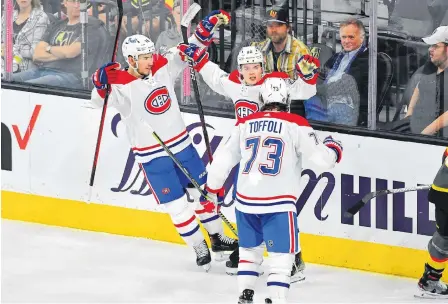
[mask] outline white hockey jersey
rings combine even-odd
[[[180,152],[189,145],[191,141],[181,114],[174,89],[174,81],[187,64],[182,60],[175,48],[163,56],[154,54],[154,63],[152,69],[152,77],[144,79],[136,78],[130,75],[128,84],[113,84],[109,98],[108,105],[116,108],[119,112],[123,122],[126,126],[126,131],[137,162],[144,163],[161,156],[166,156],[165,152],[153,137],[151,133],[155,131],[170,149],[174,153]],[[91,100],[96,107],[102,107],[104,101],[93,88]]]
[[[274,72],[267,74],[256,84],[252,86],[248,86],[241,82],[239,70],[235,70],[229,74],[219,68],[219,66],[214,63],[209,61],[200,69],[200,73],[203,79],[210,88],[217,93],[230,98],[233,102],[235,106],[235,114],[238,121],[245,117],[258,111],[261,106],[259,102],[259,93],[261,85],[266,78],[275,77],[285,79],[290,86],[289,91],[291,99],[293,100],[297,99],[304,100],[308,99],[316,94],[316,86],[308,84],[301,79],[300,78],[295,81],[290,80],[288,74],[281,72]]]
[[[309,159],[323,170],[330,169],[335,165],[337,157],[335,151],[325,146],[319,139],[307,120],[299,115],[283,112],[258,112],[237,123],[225,144],[218,149],[208,172],[207,186],[211,189],[218,189],[222,187],[232,168],[239,163],[236,199],[236,209],[246,213],[257,214],[296,211],[296,202],[300,194],[299,187],[302,168],[302,157]]]

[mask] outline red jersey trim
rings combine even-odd
[[[237,70],[232,71],[229,75],[228,78],[228,79],[233,82],[239,84],[241,84],[240,75],[239,71]]]
[[[153,76],[155,75],[157,71],[163,67],[168,64],[168,60],[163,56],[159,54],[154,54],[154,62],[152,67],[151,70]]]

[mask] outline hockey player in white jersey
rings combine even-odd
[[[258,268],[263,259],[264,242],[266,243],[270,261],[267,282],[270,298],[266,299],[266,303],[286,303],[290,283],[291,267],[297,247],[297,238],[298,232],[296,216],[296,202],[300,194],[298,188],[301,176],[303,156],[324,170],[331,169],[342,158],[342,148],[341,143],[328,136],[322,143],[305,118],[289,113],[289,98],[285,82],[281,79],[269,78],[263,84],[261,90],[261,111],[250,116],[237,123],[226,143],[217,150],[214,161],[209,168],[206,187],[208,197],[214,200],[222,187],[226,177],[236,164],[240,163],[235,209],[239,237],[240,255],[238,270],[239,303],[253,303],[254,289],[259,272]]]
[[[192,43],[188,45],[180,43],[178,47],[181,52],[195,62],[195,70],[200,73],[206,84],[215,92],[231,99],[234,102],[236,119],[239,120],[253,113],[258,112],[260,107],[259,98],[260,86],[267,78],[283,78],[291,88],[292,99],[297,99],[306,100],[316,94],[316,83],[318,75],[319,61],[310,55],[303,56],[299,61],[296,67],[298,78],[294,81],[290,81],[287,73],[283,72],[273,72],[265,75],[263,68],[264,62],[264,58],[260,50],[253,46],[243,47],[240,51],[237,58],[238,66],[238,70],[234,70],[229,74],[220,69],[218,65],[208,60],[208,54],[206,50]]]
[[[186,191],[199,200],[199,192],[188,188],[188,180],[168,156],[151,134],[155,131],[199,184],[204,184],[206,179],[206,169],[193,145],[181,115],[174,89],[174,82],[187,63],[181,60],[176,47],[163,56],[156,54],[153,42],[147,37],[140,35],[133,35],[125,39],[122,46],[122,52],[129,65],[127,71],[119,70],[119,63],[109,63],[97,70],[93,75],[92,79],[96,88],[92,92],[92,100],[98,107],[102,106],[107,84],[112,85],[108,104],[118,110],[126,127],[127,133],[135,158],[143,172],[156,201],[171,217],[173,223],[183,240],[195,250],[197,257],[197,264],[208,270],[211,260],[211,256],[196,219],[196,214],[209,234],[214,252],[232,251],[238,248],[237,241],[224,235],[221,219],[216,213],[204,212],[207,206],[195,211],[188,206]],[[189,38],[197,43],[206,43],[211,40],[214,26],[228,22],[229,17],[220,11],[212,11],[198,26],[194,37]]]
[[[216,92],[224,96],[232,99],[235,107],[235,116],[238,121],[251,114],[258,112],[260,107],[259,100],[260,89],[262,84],[266,79],[273,78],[283,78],[290,87],[289,91],[293,94],[293,99],[307,100],[316,94],[316,85],[320,63],[318,59],[310,55],[302,56],[296,64],[296,73],[298,77],[295,81],[291,81],[287,73],[283,72],[276,72],[265,74],[263,69],[264,63],[264,57],[260,50],[254,46],[243,47],[240,51],[237,58],[238,70],[233,71],[229,74],[219,68],[217,64],[209,61],[207,52],[203,49],[191,43],[189,45],[181,44],[178,47],[181,53],[189,57],[195,64],[195,68],[200,74],[209,87]],[[300,281],[305,279],[304,270],[306,265],[303,261],[299,242],[298,250],[292,270],[292,282]],[[230,274],[236,274],[238,257],[233,254],[226,264],[226,271]],[[235,199],[237,175],[235,176],[233,190],[234,190],[233,197]]]

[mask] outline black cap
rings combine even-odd
[[[267,10],[266,17],[266,22],[268,22],[273,21],[282,23],[289,24],[289,11],[287,8],[281,7],[277,7],[273,6],[273,7]]]

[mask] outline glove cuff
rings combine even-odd
[[[224,193],[224,189],[223,187],[216,189],[209,188],[206,184],[205,189],[206,191],[210,193],[211,193],[218,195],[222,195],[223,197]]]
[[[106,95],[106,89],[97,89],[97,92],[100,97],[104,99]]]
[[[337,159],[336,160],[337,163],[340,163],[342,156],[342,150],[340,146],[337,143],[333,142],[332,142],[325,143],[326,146],[334,151],[336,154]]]
[[[208,53],[205,53],[203,57],[204,58],[201,58],[198,62],[194,67],[194,68],[196,72],[200,72],[201,70],[205,65],[205,64],[209,62],[209,57]]]
[[[213,34],[212,34],[208,37],[203,37],[199,35],[195,32],[194,35],[199,42],[205,47],[208,48],[210,45],[213,39]]]

